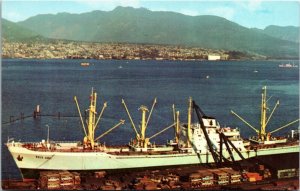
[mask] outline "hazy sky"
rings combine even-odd
[[[112,10],[117,6],[129,6],[137,8],[143,7],[153,11],[173,11],[193,16],[200,15],[215,15],[220,16],[246,27],[250,27],[263,28],[269,25],[290,26],[299,26],[299,1],[275,1],[259,0],[245,1],[241,0],[229,1],[204,1],[200,0],[196,1],[192,1],[156,0],[76,0],[62,1],[58,0],[48,1],[44,0],[26,1],[2,0],[2,17],[14,22],[24,20],[32,16],[49,13],[55,14],[59,12],[79,13],[88,12],[95,10],[99,10],[108,11]]]

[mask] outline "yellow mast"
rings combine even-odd
[[[93,91],[93,88],[92,90],[90,100],[91,100],[89,110],[88,128],[88,139],[90,142],[92,150],[94,147],[94,137],[95,123],[96,107],[96,105],[97,93]]]
[[[83,120],[79,106],[76,95],[74,98],[79,114],[82,125],[83,131],[84,129],[85,136],[83,140],[84,145],[86,146],[90,146],[91,150],[95,148],[95,141],[96,141],[104,136],[116,128],[123,124],[124,124],[125,121],[121,119],[120,122],[110,129],[95,139],[95,132],[97,125],[98,125],[104,111],[107,106],[107,102],[104,103],[101,112],[98,117],[97,122],[96,120],[96,116],[97,114],[96,109],[97,93],[95,92],[94,91],[93,87],[90,95],[90,99],[89,114],[87,122],[87,132]]]
[[[144,148],[148,145],[147,144],[145,140],[145,132],[147,127],[146,124],[146,112],[149,111],[147,107],[143,105],[138,109],[142,111],[142,115],[141,128],[141,142],[143,143],[141,143]]]
[[[175,141],[177,143],[179,143],[179,132],[180,126],[179,113],[180,115],[179,111],[175,111],[175,106],[173,103],[172,107],[173,113],[174,125],[175,123],[174,128],[174,133],[175,131],[174,135]]]
[[[179,143],[179,128],[180,124],[179,117],[179,111],[177,111],[176,114],[176,119],[175,134],[175,142],[178,143]]]
[[[190,147],[191,135],[191,121],[192,115],[191,117],[192,113],[192,99],[190,96],[189,100],[188,115],[188,121],[187,136],[187,147]]]
[[[176,122],[176,118],[175,105],[173,104],[172,106],[173,116],[174,124]]]
[[[140,133],[138,133],[138,132],[133,121],[131,116],[129,112],[125,102],[123,98],[122,101],[122,102],[124,106],[128,116],[131,122],[131,124],[136,134],[136,139],[138,142],[138,144],[140,147],[147,148],[147,146],[149,142],[149,138],[146,138],[146,130],[152,113],[155,105],[157,102],[157,98],[155,98],[152,105],[148,119],[146,116],[146,112],[149,112],[148,108],[146,106],[142,105],[140,106],[139,110],[143,111],[142,112],[142,119],[141,123],[139,127],[140,127]]]
[[[266,86],[265,86],[262,88],[263,92],[262,96],[261,111],[261,125],[260,136],[262,140],[264,140],[266,133],[266,112],[267,108],[266,101]]]

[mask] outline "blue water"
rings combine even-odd
[[[146,105],[150,109],[154,98],[157,97],[158,102],[153,112],[146,134],[150,136],[172,123],[173,119],[171,107],[173,103],[180,112],[180,121],[186,121],[188,98],[191,96],[207,115],[216,117],[222,126],[240,127],[242,136],[247,137],[256,133],[230,114],[230,110],[234,110],[257,128],[259,126],[261,93],[261,88],[266,85],[268,89],[270,112],[279,98],[280,104],[266,130],[271,130],[281,126],[299,117],[299,68],[278,68],[282,61],[228,61],[224,62],[168,61],[108,61],[90,60],[91,65],[87,67],[80,67],[81,60],[15,60],[11,59],[2,61],[2,123],[9,121],[11,115],[19,117],[21,112],[27,115],[31,115],[36,105],[40,105],[42,114],[56,114],[60,111],[62,115],[77,115],[77,110],[73,98],[76,94],[82,111],[88,108],[89,102],[89,95],[93,86],[98,93],[98,110],[100,110],[104,101],[108,101],[108,106],[97,130],[97,135],[113,126],[121,119],[127,120],[125,124],[100,140],[108,144],[126,144],[134,134],[120,99],[124,98],[137,126],[142,117],[138,109],[140,105]],[[50,128],[50,139],[55,140],[82,140],[83,132],[78,118],[65,118],[59,119],[52,117],[43,117],[37,120],[30,118],[10,124],[2,124],[2,143],[6,142],[8,137],[13,137],[17,140],[28,141],[40,141],[47,138],[47,124]],[[6,147],[2,145],[2,178],[19,178],[19,173]],[[171,129],[151,140],[157,143],[164,143],[168,139],[172,139],[174,133]],[[277,133],[282,135],[292,128],[297,128],[299,124],[296,124]]]

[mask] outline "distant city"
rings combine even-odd
[[[261,56],[248,55],[244,53],[235,51],[215,50],[196,47],[191,47],[168,45],[133,44],[115,43],[100,43],[78,42],[63,41],[47,42],[6,42],[4,39],[2,46],[2,58],[22,58],[45,59],[101,59],[106,60],[110,59],[125,60],[223,60],[246,59],[265,59],[265,57]]]

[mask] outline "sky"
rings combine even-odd
[[[194,0],[193,1],[187,0],[65,0],[67,1],[55,0],[50,1],[44,0],[25,0],[21,1],[11,0],[2,0],[2,17],[11,21],[16,22],[25,20],[30,17],[40,14],[55,14],[60,12],[79,13],[89,12],[95,10],[110,11],[119,6],[139,8],[141,7],[146,8],[152,11],[169,11],[178,12],[183,14],[192,16],[203,15],[214,15],[222,17],[246,27],[251,28],[258,28],[262,29],[269,25],[290,26],[299,26],[299,9],[300,1],[287,1],[253,0],[249,1],[243,0],[221,1],[213,0],[214,1]]]

